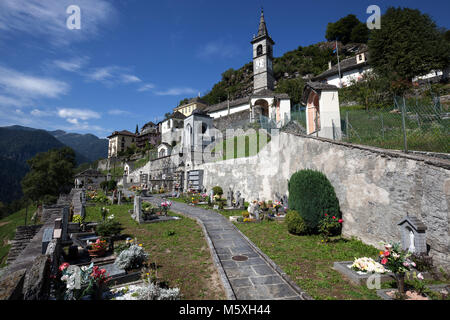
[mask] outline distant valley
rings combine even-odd
[[[7,127],[0,127],[0,178],[2,182],[0,186],[0,202],[7,203],[20,198],[22,194],[20,182],[29,170],[26,161],[41,152],[45,152],[52,149],[68,146],[75,150],[77,164],[90,162],[107,157],[108,140],[99,138],[91,134],[87,134],[67,133],[61,130],[49,131],[20,126],[11,126]]]

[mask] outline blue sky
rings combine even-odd
[[[205,94],[221,77],[221,73],[230,68],[237,69],[251,60],[251,40],[258,28],[261,5],[264,9],[269,32],[276,43],[273,55],[280,56],[287,51],[323,41],[327,23],[334,22],[350,13],[356,14],[361,21],[367,21],[366,8],[375,3],[384,11],[388,6],[402,6],[419,9],[433,18],[440,27],[450,28],[448,17],[450,1],[365,1],[357,0],[345,1],[323,0],[314,1],[258,0],[223,1],[205,0],[116,0],[0,0],[0,126],[16,124],[50,130],[60,129],[72,132],[91,133],[104,138],[113,131],[125,129],[132,131],[149,121],[158,121],[184,98]],[[81,30],[69,30],[66,26],[68,5],[78,5],[81,10]]]

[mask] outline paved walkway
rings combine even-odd
[[[305,293],[288,278],[276,264],[267,257],[249,240],[226,218],[215,211],[198,208],[174,201],[170,211],[176,212],[201,221],[203,224],[212,243],[212,248],[217,254],[218,259],[226,275],[224,281],[228,282],[237,300],[303,300],[311,298]],[[157,205],[161,202],[161,198],[155,196],[142,199],[151,202]],[[231,258],[239,255],[248,257],[247,261],[236,261]]]

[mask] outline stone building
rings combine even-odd
[[[366,48],[357,53],[356,56],[342,60],[339,65],[337,64],[333,66],[329,63],[329,69],[315,77],[312,78],[312,81],[321,82],[336,86],[339,88],[345,87],[351,85],[353,81],[357,81],[361,80],[364,74],[372,72],[372,69],[369,64],[369,54]],[[340,72],[340,78],[339,75],[339,70]]]
[[[132,144],[135,144],[136,140],[136,134],[134,134],[126,130],[121,130],[123,131],[114,131],[111,135],[107,137],[109,141],[108,152],[108,158],[115,157],[117,157],[120,152],[124,152],[125,151],[127,147],[131,147]]]
[[[101,182],[106,181],[107,177],[101,172],[97,170],[95,170],[91,168],[84,171],[76,175],[75,176],[75,187],[80,187],[82,186],[86,188],[90,187],[97,188],[100,186]]]
[[[161,135],[161,143],[166,143],[170,145],[173,145],[181,141],[181,135],[184,123],[185,116],[180,111],[175,112],[168,118],[163,121],[159,123],[159,128]]]
[[[186,104],[183,104],[177,107],[173,110],[174,113],[179,112],[183,114],[183,115],[187,117],[191,115],[193,111],[197,109],[202,109],[204,108],[208,105],[198,97],[190,99]]]
[[[157,146],[161,141],[161,134],[159,130],[159,126],[158,125],[153,123],[154,122],[147,122],[141,129],[140,133],[137,135],[136,140],[136,146],[141,149],[145,147],[147,143],[150,145]]]

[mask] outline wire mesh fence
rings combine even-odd
[[[435,96],[429,99],[410,98],[398,97],[394,98],[392,106],[367,110],[356,107],[345,107],[341,108],[341,126],[343,133],[343,140],[354,143],[362,144],[384,148],[401,150],[406,152],[411,151],[422,151],[442,153],[450,153],[450,113],[447,106],[442,106],[439,97]]]

